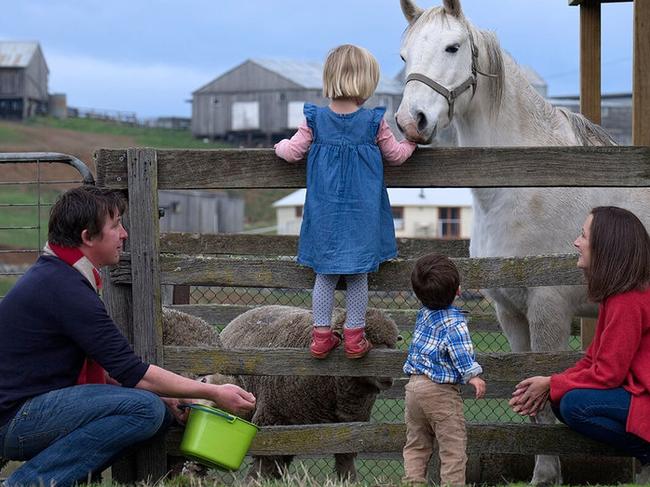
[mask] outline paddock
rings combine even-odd
[[[204,374],[218,371],[225,374],[292,375],[392,376],[401,380],[386,394],[390,397],[403,397],[403,376],[401,369],[406,353],[400,350],[376,350],[360,361],[350,363],[339,350],[327,361],[314,361],[304,349],[230,351],[205,348],[162,347],[161,285],[207,285],[307,291],[312,286],[313,274],[295,263],[295,238],[230,235],[159,235],[157,189],[300,188],[305,182],[305,165],[285,164],[269,149],[229,149],[206,151],[130,149],[122,150],[99,150],[96,155],[98,185],[126,191],[130,204],[127,219],[130,246],[119,264],[106,275],[105,300],[111,314],[143,358],[180,373]],[[553,147],[549,148],[419,149],[408,163],[408,168],[386,168],[385,179],[388,187],[430,187],[607,186],[650,187],[650,147]],[[414,258],[423,253],[441,250],[454,256],[465,289],[559,285],[575,286],[585,283],[572,255],[469,259],[459,243],[455,253],[451,244],[430,240],[400,242],[401,259],[383,265],[378,272],[370,276],[370,291],[409,291],[409,277]],[[257,435],[250,453],[257,455],[299,454],[315,456],[346,452],[396,457],[403,447],[405,428],[403,424],[382,422],[266,427]],[[593,454],[603,458],[621,455],[609,447],[584,439],[561,425],[544,425],[499,423],[469,424],[469,454]],[[557,373],[579,358],[580,352],[508,354],[479,354],[478,359],[484,368],[490,398],[508,398],[516,382],[531,375]],[[114,468],[115,478],[124,481],[147,477],[158,478],[166,473],[165,452],[177,451],[181,431],[173,431],[159,444]],[[205,317],[237,311],[208,304],[179,307]],[[405,325],[412,318],[412,311],[397,311]]]

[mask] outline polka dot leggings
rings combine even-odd
[[[347,315],[345,325],[346,328],[359,328],[365,326],[365,318],[368,301],[368,289],[367,274],[354,274],[350,275],[344,275],[347,287],[346,294],[346,305]],[[333,274],[317,274],[312,297],[313,308],[314,326],[321,326],[326,327],[331,325],[331,320],[334,302],[334,291],[341,275]]]

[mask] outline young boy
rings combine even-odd
[[[407,438],[403,453],[405,469],[405,483],[427,483],[427,467],[433,451],[434,438],[438,441],[441,466],[440,473],[440,485],[465,485],[466,451],[466,430],[459,384],[469,383],[475,388],[476,398],[484,397],[485,383],[479,376],[482,372],[481,366],[476,362],[466,322],[459,308],[451,306],[460,289],[460,280],[457,268],[449,258],[435,254],[428,254],[417,260],[411,276],[413,290],[423,306],[418,312],[412,341],[403,370],[411,377],[406,387],[405,415]]]

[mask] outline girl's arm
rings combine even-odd
[[[382,119],[378,132],[376,140],[384,159],[391,165],[400,165],[410,157],[416,148],[417,144],[407,140],[397,141],[386,121]]]
[[[284,139],[274,145],[275,152],[277,156],[289,162],[297,162],[303,159],[308,151],[313,139],[313,135],[311,130],[304,121],[299,127],[297,133],[290,139]]]

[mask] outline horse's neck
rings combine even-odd
[[[456,117],[455,124],[460,146],[528,146],[551,145],[570,145],[576,143],[571,129],[565,116],[540,96],[529,83],[511,58],[504,54],[504,70],[505,74],[503,98],[497,114],[494,116],[490,114],[490,101],[486,87],[488,79],[479,75],[477,90],[466,112]]]

